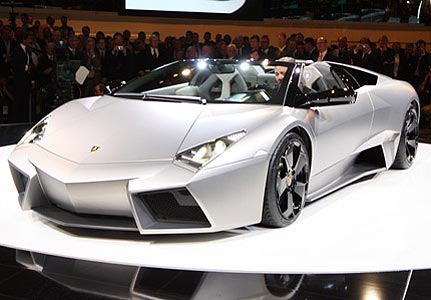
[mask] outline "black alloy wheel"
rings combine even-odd
[[[392,168],[399,169],[405,169],[409,168],[412,164],[416,156],[418,146],[419,128],[419,120],[417,108],[414,104],[411,104],[408,109],[406,114],[401,133],[400,140],[396,156]]]
[[[289,132],[283,141],[277,148],[272,157],[269,168],[264,203],[262,221],[262,225],[272,227],[284,227],[293,223],[299,216],[305,204],[309,178],[310,166],[308,150],[302,138],[297,134],[293,132]]]

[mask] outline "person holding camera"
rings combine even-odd
[[[352,61],[354,65],[368,69],[373,71],[377,71],[378,69],[378,59],[375,54],[372,50],[371,46],[371,42],[369,38],[363,37],[354,49],[352,50],[351,55]]]
[[[133,63],[132,52],[125,47],[122,34],[118,32],[114,34],[113,41],[113,45],[112,50],[107,53],[106,60],[106,75],[108,81],[119,81],[117,80],[126,81],[133,77]]]

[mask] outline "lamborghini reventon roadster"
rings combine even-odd
[[[133,80],[113,95],[80,99],[64,104],[44,118],[23,137],[9,157],[10,168],[19,195],[18,200],[23,210],[31,210],[41,218],[60,226],[97,229],[138,231],[142,234],[166,234],[215,232],[256,224],[272,227],[283,227],[295,222],[306,204],[361,178],[389,168],[404,169],[410,167],[416,155],[418,139],[419,101],[414,88],[409,84],[361,68],[328,62],[279,61],[269,65],[246,61],[220,60],[187,60],[171,63]]]

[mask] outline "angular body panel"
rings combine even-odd
[[[134,88],[112,96],[97,97],[75,100],[60,107],[40,122],[23,138],[9,158],[12,174],[19,193],[19,203],[24,210],[32,209],[43,218],[63,226],[86,228],[128,230],[138,231],[142,234],[172,234],[215,232],[261,223],[271,181],[273,161],[281,146],[292,133],[301,139],[308,153],[309,177],[305,189],[305,201],[313,201],[360,178],[392,167],[404,133],[406,113],[412,105],[419,107],[417,95],[410,85],[363,69],[337,64],[296,62],[279,65],[286,74],[282,82],[277,80],[274,69],[247,62],[213,60],[177,62],[157,70],[128,84]],[[289,187],[295,174],[291,172],[281,181]],[[169,83],[157,78],[169,75]]]

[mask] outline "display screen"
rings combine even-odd
[[[126,9],[141,10],[166,11],[191,12],[206,13],[215,13],[230,14],[239,10],[243,6],[246,1],[244,0],[180,0],[182,1],[174,0],[155,1],[153,0],[126,0]]]
[[[129,14],[134,14],[167,17],[172,17],[223,18],[238,19],[259,20],[263,19],[263,0],[178,0],[165,0],[161,1],[147,0],[125,0],[125,9],[122,13]]]

